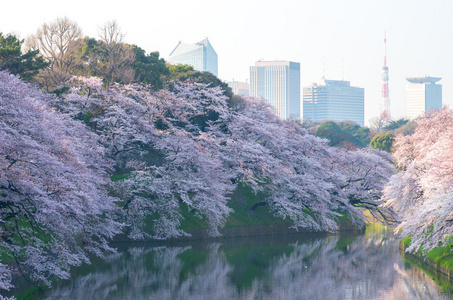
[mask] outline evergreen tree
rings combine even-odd
[[[211,87],[220,87],[223,91],[224,95],[231,101],[233,97],[233,93],[231,88],[228,85],[213,74],[209,72],[196,71],[192,66],[188,65],[179,64],[177,65],[173,65],[169,67],[170,75],[167,79],[167,81],[175,80],[182,81],[190,80],[194,82],[207,84]]]
[[[335,122],[330,120],[324,122],[319,126],[317,131],[316,136],[330,140],[329,141],[329,146],[345,146],[345,144],[352,144],[356,146],[362,146],[359,140],[358,140],[350,133],[348,131],[351,131],[351,128],[346,127],[347,131],[343,130],[339,125]],[[345,126],[346,121],[340,124]],[[360,125],[355,125],[358,126],[360,129]]]
[[[373,148],[389,152],[391,152],[394,140],[394,135],[390,133],[385,133],[378,135],[374,136],[369,145]]]
[[[135,61],[132,66],[135,72],[135,79],[140,82],[151,85],[155,91],[164,88],[162,77],[170,75],[170,72],[166,65],[164,58],[159,58],[159,52],[152,52],[148,55],[146,55],[145,51],[139,47],[134,45],[133,50],[135,54]]]
[[[44,68],[48,65],[39,54],[39,50],[31,51],[31,50],[22,55],[21,48],[24,40],[20,40],[14,35],[10,34],[4,35],[0,32],[0,70],[6,70],[15,75],[20,75],[22,79],[29,81],[39,72],[39,70]]]

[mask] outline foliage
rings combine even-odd
[[[358,169],[363,166],[363,176],[354,179],[350,179],[359,171],[345,168],[353,160],[345,158],[356,151],[349,152],[343,149],[331,148],[323,141],[311,135],[296,123],[292,122],[284,122],[278,119],[263,102],[250,99],[246,99],[243,104],[235,108],[236,112],[226,123],[228,130],[228,137],[239,142],[229,145],[237,157],[232,161],[238,161],[241,173],[240,181],[245,183],[258,192],[262,191],[267,195],[265,199],[275,214],[284,218],[289,217],[294,223],[294,227],[303,227],[315,230],[337,230],[337,224],[333,221],[337,215],[336,210],[347,212],[353,221],[360,225],[362,218],[361,212],[350,203],[350,197],[356,190],[363,201],[373,201],[370,193],[363,189],[360,192],[360,184],[364,181],[377,179],[376,183],[382,186],[385,181],[373,177],[377,174],[375,167],[362,163],[362,159],[371,159],[386,168],[390,174],[393,168],[383,159],[373,153],[367,158],[359,154],[355,157]]]
[[[412,236],[412,243],[408,250],[415,251],[422,247],[424,251],[428,251],[435,247],[449,242],[453,232],[453,202],[452,198],[453,192],[452,160],[453,142],[453,111],[445,108],[439,111],[426,114],[416,121],[417,125],[414,135],[408,136],[399,135],[396,139],[394,155],[397,161],[400,172],[392,177],[386,188],[383,199],[387,206],[391,207],[401,215],[402,223],[397,229],[402,231],[402,237]]]
[[[164,88],[162,77],[170,75],[170,72],[166,65],[164,58],[159,58],[159,52],[152,52],[148,55],[146,55],[145,51],[139,47],[134,45],[133,49],[135,56],[135,60],[132,66],[135,72],[135,79],[139,82],[150,85],[152,86],[154,90],[158,90]]]
[[[328,120],[322,123],[317,129],[316,136],[323,138],[329,139],[329,145],[338,147],[341,146],[348,146],[345,144],[352,144],[357,146],[361,146],[361,143],[353,135],[360,127],[359,125],[352,122],[342,122],[339,126],[336,122]]]
[[[194,71],[194,70],[193,66],[184,64],[178,64],[176,65],[169,65],[169,69],[172,77],[169,79],[176,79],[176,76],[180,75],[178,74],[183,74],[189,72]]]
[[[360,125],[352,121],[343,121],[338,124],[341,129],[345,132],[351,135],[353,135],[361,128]]]
[[[279,218],[275,216],[269,208],[269,204],[262,200],[266,197],[260,193],[255,193],[251,187],[238,184],[232,195],[228,205],[232,210],[226,222],[225,226],[228,227],[251,226],[262,225],[282,225],[291,226],[292,224],[291,220]],[[248,230],[245,227],[244,230]]]
[[[176,80],[181,81],[185,81],[189,79],[195,82],[207,84],[211,87],[219,87],[223,90],[224,94],[229,100],[230,102],[233,97],[232,89],[228,85],[228,84],[222,81],[216,76],[209,72],[203,72],[194,70],[192,66],[179,64],[180,65],[169,66],[170,74],[167,80],[168,81]]]
[[[451,250],[453,246],[453,242],[450,236],[448,239],[449,241],[442,246],[433,248],[431,251],[427,252],[427,257],[431,258],[432,259],[437,263],[440,265],[444,266],[449,269],[453,269],[453,253]]]
[[[387,125],[382,128],[382,129],[387,130],[394,130],[399,128],[403,126],[409,122],[409,120],[405,119],[401,119],[394,121],[390,121]]]
[[[417,124],[415,121],[409,121],[404,125],[396,129],[392,132],[395,136],[399,134],[406,135],[412,135],[415,131]]]
[[[1,139],[8,142],[0,145],[0,189],[2,196],[2,221],[1,246],[32,278],[48,282],[49,276],[68,277],[68,267],[87,261],[86,250],[101,255],[103,250],[110,250],[106,240],[119,231],[118,221],[125,221],[130,238],[173,238],[188,234],[184,230],[186,225],[181,223],[183,216],[191,215],[206,223],[212,235],[218,235],[231,212],[230,197],[242,187],[257,195],[255,204],[249,203],[251,209],[264,206],[275,216],[284,219],[297,228],[332,231],[338,229],[337,218],[345,214],[358,226],[364,225],[361,208],[376,209],[382,186],[393,171],[389,154],[371,149],[352,151],[327,146],[327,141],[311,135],[297,123],[281,121],[264,102],[246,98],[237,99],[232,106],[221,88],[193,82],[173,82],[169,90],[154,91],[151,86],[142,84],[121,85],[117,83],[106,89],[101,78],[73,77],[70,91],[60,98],[38,91],[6,73],[1,73],[2,128]],[[116,205],[104,190],[108,183],[112,194],[120,198]],[[114,182],[107,182],[109,166],[115,170]],[[44,102],[50,103],[60,114],[49,109]],[[87,125],[96,135],[87,133]]]
[[[131,83],[134,79],[134,71],[132,65],[135,60],[133,46],[123,43],[124,35],[115,21],[105,23],[105,25],[99,31],[100,40],[89,38],[85,38],[79,51],[81,57],[86,64],[85,68],[89,75],[102,77],[105,85],[108,89],[114,82],[123,83]]]
[[[201,134],[195,123],[203,127],[216,112],[211,109],[222,109],[222,102],[209,104],[216,101],[224,101],[220,89],[204,89],[198,85],[174,86],[173,92],[154,92],[150,86],[136,85],[125,86],[117,85],[108,91],[103,88],[100,79],[85,79],[62,101],[53,103],[60,109],[76,117],[85,115],[90,112],[94,115],[93,121],[109,156],[114,160],[117,172],[130,174],[127,179],[117,181],[118,192],[124,200],[123,206],[124,217],[131,225],[130,237],[142,238],[150,235],[155,238],[177,237],[185,233],[178,229],[181,216],[179,203],[184,203],[198,216],[207,218],[213,234],[217,234],[217,228],[223,224],[230,210],[226,205],[227,195],[233,188],[228,172],[221,172],[221,160],[211,151],[216,151],[218,142],[210,136]],[[143,227],[148,216],[154,216],[152,230],[147,233]],[[89,97],[84,93],[89,89]]]
[[[89,261],[87,253],[102,255],[102,251],[112,251],[106,241],[119,232],[120,226],[109,215],[114,212],[114,199],[108,196],[105,189],[107,172],[111,166],[103,157],[103,150],[99,147],[97,137],[88,131],[85,126],[67,117],[59,115],[45,104],[53,97],[25,83],[15,76],[4,72],[0,72],[0,150],[0,249],[3,259],[12,259],[22,273],[33,280],[50,284],[49,278],[53,276],[64,278],[69,278],[69,267]],[[0,287],[9,287],[8,274],[11,270],[1,265]]]
[[[382,195],[382,191],[390,176],[394,173],[393,160],[391,155],[386,152],[369,148],[365,148],[354,151],[338,151],[334,161],[334,167],[339,170],[341,177],[337,181],[337,189],[332,193],[348,200],[349,204],[369,211],[376,219],[387,225],[395,225],[397,221],[397,216],[392,210],[385,208],[378,208],[382,202],[380,200]]]
[[[221,88],[193,82],[173,82],[170,90],[156,92],[146,85],[116,85],[107,91],[103,88],[100,79],[78,78],[79,82],[65,98],[52,102],[58,109],[80,119],[91,113],[90,126],[99,134],[109,157],[114,161],[117,174],[129,174],[122,180],[115,181],[118,195],[121,195],[124,219],[130,226],[129,235],[134,238],[169,238],[187,234],[179,228],[182,217],[181,205],[187,206],[189,212],[206,221],[213,235],[217,235],[231,211],[228,205],[229,197],[239,183],[262,195],[262,200],[274,215],[291,220],[295,227],[306,227],[316,230],[337,230],[335,219],[339,211],[347,212],[358,225],[362,224],[362,216],[358,206],[369,204],[380,198],[380,189],[393,169],[386,156],[377,151],[347,151],[329,147],[326,142],[308,134],[306,130],[294,122],[283,122],[274,115],[268,105],[260,101],[242,98],[230,106]],[[146,222],[149,218],[153,219],[151,228],[146,228]]]
[[[26,54],[22,54],[21,49],[24,40],[19,40],[15,35],[9,34],[5,36],[0,32],[0,70],[6,70],[12,74],[16,75],[20,75],[23,80],[30,81],[37,74],[39,70],[44,68],[48,65],[39,54],[38,50],[33,51],[29,50]]]
[[[370,143],[370,146],[375,149],[377,149],[391,153],[389,152],[391,152],[394,140],[394,135],[390,133],[387,133],[389,132],[377,135],[376,134],[373,138]]]
[[[360,141],[362,147],[364,147],[368,146],[371,140],[370,137],[370,129],[366,127],[361,127],[352,135],[359,141]]]

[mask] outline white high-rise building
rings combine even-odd
[[[233,81],[227,83],[230,88],[231,86],[233,93],[233,94],[241,96],[249,96],[250,92],[250,87],[249,83],[245,82]]]
[[[190,44],[179,42],[178,44],[170,54],[168,60],[168,62],[174,65],[181,64],[185,64],[193,66],[195,70],[201,71],[205,71],[210,72],[216,76],[218,76],[218,57],[216,52],[212,46],[207,38],[195,44]]]
[[[359,87],[351,87],[349,81],[337,80],[327,80],[323,79],[320,83],[314,83],[310,86],[303,88],[303,119],[317,122],[326,120],[330,120],[339,122],[347,120],[353,121],[364,127],[364,89]]]
[[[296,120],[300,120],[300,63],[287,61],[257,61],[255,65],[250,67],[250,96],[262,98],[273,107],[274,107],[278,116],[284,120],[291,119]]]
[[[442,79],[438,77],[431,77],[427,76],[423,77],[406,78],[409,82],[406,86],[406,117],[411,120],[416,118],[423,114],[431,109],[438,109],[442,108],[442,84],[436,84],[437,80],[438,81]]]

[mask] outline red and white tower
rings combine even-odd
[[[380,117],[382,121],[384,126],[391,120],[390,105],[389,91],[388,82],[389,78],[388,71],[386,53],[386,34],[384,34],[384,52],[385,50],[384,59],[384,65],[382,69],[382,82],[381,103],[381,113]]]

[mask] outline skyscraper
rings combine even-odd
[[[170,54],[168,60],[168,62],[175,65],[178,64],[185,64],[193,66],[195,70],[201,71],[205,71],[210,72],[216,76],[218,76],[218,57],[216,52],[212,46],[207,38],[195,44],[190,44],[179,42],[178,44]]]
[[[262,98],[273,107],[274,107],[278,116],[284,120],[291,119],[296,120],[300,120],[300,63],[287,61],[257,61],[255,65],[250,67],[250,96],[258,97]]]
[[[329,80],[324,79],[319,83],[314,83],[310,86],[303,88],[303,119],[311,120],[315,122],[320,121],[329,120],[338,121],[351,120],[364,127],[364,89],[357,87],[351,87],[349,81]]]
[[[427,76],[423,77],[406,78],[409,82],[406,86],[406,117],[409,119],[414,119],[416,118],[425,112],[427,112],[431,109],[440,109],[442,106],[442,84],[436,84],[437,80],[438,81],[442,79],[438,77],[431,77]]]

